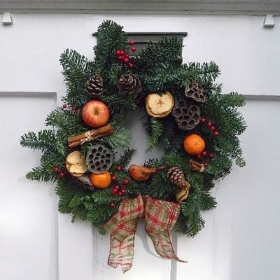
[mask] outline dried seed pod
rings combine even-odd
[[[206,100],[206,98],[204,94],[204,90],[199,84],[195,82],[192,82],[188,84],[185,89],[185,93],[186,97],[187,97],[196,101],[197,102],[204,103]]]
[[[98,74],[96,74],[87,81],[85,85],[85,90],[89,96],[92,99],[97,97],[101,95],[103,91],[103,81],[102,77]]]
[[[140,80],[134,75],[132,74],[125,74],[120,77],[120,78],[117,85],[118,88],[120,93],[123,95],[135,95],[141,92],[142,88]]]
[[[177,102],[172,111],[172,115],[175,117],[175,121],[177,122],[179,129],[184,130],[190,130],[194,128],[200,121],[201,117],[200,108],[196,105],[191,102],[187,102],[187,100],[182,99]]]
[[[113,154],[111,150],[110,150],[106,147],[102,145],[96,144],[98,145],[91,146],[87,152],[86,161],[88,168],[89,171],[95,173],[102,173],[108,170],[111,166],[113,162]]]

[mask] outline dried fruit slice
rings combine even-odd
[[[85,158],[81,153],[80,151],[75,151],[71,153],[66,157],[66,168],[71,175],[75,177],[79,177],[83,175],[87,170],[87,167]]]
[[[174,106],[174,101],[173,96],[168,92],[166,92],[161,94],[153,93],[149,94],[146,99],[146,109],[148,114],[154,117],[161,118],[167,116],[172,110]]]

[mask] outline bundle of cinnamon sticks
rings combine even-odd
[[[75,136],[68,137],[68,146],[69,148],[73,148],[83,144],[86,142],[88,142],[96,139],[99,138],[110,135],[111,134],[114,132],[114,129],[111,124],[108,124],[104,126],[99,128],[88,131],[79,135]]]

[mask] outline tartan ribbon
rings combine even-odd
[[[184,262],[177,257],[174,251],[170,235],[170,233],[176,222],[180,211],[180,205],[175,203],[150,198],[149,196],[144,196],[144,200],[140,194],[135,199],[127,199],[122,202],[117,213],[111,217],[111,218],[108,222],[104,224],[104,228],[110,233],[110,252],[108,260],[109,265],[115,268],[120,265],[124,273],[132,267],[134,252],[134,242],[138,219],[144,216],[145,220],[145,228],[146,232],[153,242],[157,254],[166,259],[173,259],[177,261]]]

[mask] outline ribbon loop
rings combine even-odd
[[[180,211],[180,205],[175,203],[150,198],[149,196],[145,196],[144,201],[140,193],[135,199],[127,199],[122,202],[117,213],[103,226],[111,234],[110,239],[110,252],[108,260],[109,265],[115,268],[119,265],[122,267],[122,271],[125,272],[129,270],[132,266],[134,251],[134,242],[138,219],[145,216],[145,228],[146,232],[153,242],[157,254],[166,259],[173,259],[181,262],[185,262],[178,258],[174,252],[170,236],[170,233],[174,226],[178,218]]]

